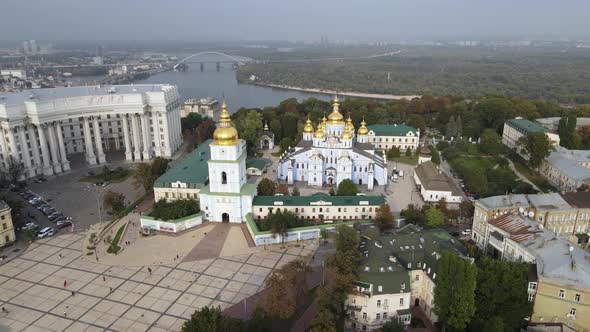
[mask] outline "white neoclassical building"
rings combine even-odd
[[[88,165],[106,164],[105,151],[124,150],[127,161],[143,161],[159,156],[170,158],[181,145],[180,103],[177,87],[169,85],[120,85],[111,86],[74,87],[26,90],[20,92],[0,93],[0,128],[2,135],[0,142],[0,168],[6,172],[11,159],[25,165],[24,177],[29,178],[39,175],[49,176],[70,170],[69,154],[84,153]]]

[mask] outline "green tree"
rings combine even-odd
[[[400,149],[394,146],[389,150],[388,150],[387,154],[387,158],[390,159],[397,158],[401,156],[401,152]]]
[[[137,165],[135,170],[133,174],[132,181],[135,188],[143,188],[146,193],[152,190],[154,181],[155,181],[152,171],[151,164],[141,163]]]
[[[400,323],[400,322],[397,316],[394,316],[386,323],[382,326],[381,331],[384,332],[402,332],[406,330],[406,328],[404,324]]]
[[[377,209],[375,219],[375,223],[379,229],[383,231],[392,227],[393,227],[393,221],[394,223],[393,215],[391,211],[390,206],[385,203],[380,205]]]
[[[24,174],[25,168],[24,163],[21,162],[14,158],[12,154],[8,156],[7,167],[7,172],[10,180],[12,184],[17,184],[20,179]]]
[[[522,136],[517,142],[517,146],[521,148],[524,153],[528,156],[528,162],[531,167],[536,168],[540,166],[544,159],[550,155],[551,151],[554,151],[555,149],[553,145],[547,136],[544,132],[533,132],[526,135],[527,136]]]
[[[425,222],[425,214],[413,204],[409,204],[407,208],[401,211],[401,217],[402,215],[405,219],[407,221],[414,224],[424,224]]]
[[[259,111],[254,110],[250,110],[243,116],[236,117],[235,121],[236,127],[242,139],[246,140],[248,152],[250,155],[254,154],[257,149],[258,145],[259,135],[263,127],[262,120],[263,120],[262,115]]]
[[[295,196],[300,196],[300,192],[297,186],[294,186],[292,190],[292,194],[290,195]]]
[[[336,193],[333,187],[331,187],[329,193],[330,196],[336,196]]]
[[[498,97],[486,97],[481,100],[475,105],[474,109],[480,116],[483,126],[487,128],[493,128],[497,133],[501,132],[504,124],[507,120],[513,118],[512,103],[506,99]]]
[[[440,210],[435,207],[430,207],[426,212],[425,217],[427,226],[432,228],[436,227],[440,227],[444,225],[444,214]]]
[[[411,157],[412,155],[412,151],[410,147],[409,146],[406,150],[405,154],[407,157]]]
[[[478,331],[490,323],[489,317],[494,317],[498,321],[493,324],[505,326],[497,331],[513,331],[518,329],[523,319],[530,314],[530,305],[528,301],[527,291],[528,279],[528,265],[526,264],[494,259],[485,255],[481,255],[476,261],[478,271],[477,276],[477,286],[475,291],[476,317],[470,326],[470,330],[474,331]]]
[[[289,196],[289,192],[288,187],[286,184],[282,183],[277,185],[275,190],[275,194],[281,194],[285,196]]]
[[[305,295],[308,289],[306,279],[308,273],[310,269],[304,260],[300,259],[296,259],[273,271],[273,272],[265,282],[265,291],[260,299],[259,307],[266,316],[281,319],[290,319],[295,313],[297,308],[300,307],[305,300]]]
[[[336,332],[337,319],[332,311],[326,306],[322,306],[318,311],[316,317],[312,321],[310,325],[310,332]]]
[[[200,210],[200,206],[198,201],[193,199],[179,199],[172,201],[168,201],[165,199],[161,199],[155,203],[150,214],[150,216],[160,220],[172,220],[181,218],[198,213]]]
[[[358,193],[358,189],[357,187],[352,180],[348,179],[343,179],[338,185],[336,194],[338,195],[336,196],[354,196]]]
[[[151,172],[154,179],[155,180],[166,172],[168,168],[169,160],[165,158],[160,157],[156,157],[151,163]]]
[[[210,307],[206,306],[196,311],[191,316],[189,320],[185,321],[181,330],[183,332],[227,332],[234,331],[238,332],[242,331],[246,331],[246,325],[243,321],[222,315],[221,309],[218,307]]]
[[[475,294],[477,274],[477,267],[468,260],[461,259],[456,255],[448,251],[443,251],[442,256],[438,262],[437,283],[434,289],[434,310],[445,325],[457,330],[464,330],[470,322],[476,311],[475,302]]]
[[[293,147],[294,146],[293,141],[293,139],[289,137],[284,137],[280,142],[279,147],[280,145],[280,150],[281,152],[286,151],[289,147]]]
[[[111,209],[113,213],[118,214],[124,210],[125,208],[125,197],[122,193],[110,191],[106,192],[103,197],[103,202],[104,206],[108,209]]]
[[[181,127],[183,132],[188,130],[192,130],[196,128],[204,119],[203,118],[200,114],[191,112],[186,117],[182,118],[181,119]]]
[[[438,150],[432,145],[430,145],[429,148],[431,152],[431,160],[434,164],[439,165],[440,165],[441,161],[440,154]]]
[[[578,149],[580,145],[580,138],[576,131],[576,125],[577,119],[575,115],[570,115],[560,119],[558,127],[558,132],[560,139],[560,145],[568,149]]]
[[[257,188],[257,192],[258,196],[274,196],[275,194],[276,187],[276,183],[271,180],[267,178],[264,178],[258,183]]]
[[[479,147],[481,152],[490,155],[499,155],[503,150],[503,145],[501,141],[501,137],[497,133],[495,130],[487,128],[488,129],[484,129],[480,137],[480,143]]]
[[[288,233],[289,223],[287,218],[283,217],[279,209],[278,211],[271,216],[269,216],[267,221],[270,226],[271,232],[273,237],[280,236],[282,245],[286,242],[286,237]]]
[[[451,116],[446,126],[446,132],[445,130],[446,135],[448,138],[457,136],[457,127],[454,116]]]

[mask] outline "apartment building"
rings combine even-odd
[[[16,238],[15,236],[15,232],[11,216],[11,208],[4,201],[0,201],[0,247],[3,247],[14,242]]]
[[[437,263],[442,251],[447,250],[455,253],[461,257],[466,258],[466,249],[446,232],[441,230],[423,230],[413,225],[407,225],[394,234],[384,234],[374,235],[370,230],[364,233],[359,249],[363,255],[363,259],[359,273],[359,279],[355,284],[355,290],[348,298],[346,302],[349,313],[349,317],[346,322],[347,328],[359,331],[369,331],[379,329],[387,320],[394,318],[407,325],[411,320],[410,310],[412,306],[418,306],[424,311],[431,321],[436,322],[438,318],[434,311],[434,291],[436,283]]]
[[[506,214],[518,214],[559,235],[574,239],[577,234],[587,234],[590,221],[590,193],[584,192],[572,192],[570,193],[556,193],[525,195],[503,195],[484,198],[476,201],[474,213],[472,238],[481,250],[485,250],[489,239],[490,229],[490,221]]]

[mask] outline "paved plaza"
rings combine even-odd
[[[85,233],[67,233],[56,237],[35,241],[22,256],[0,267],[0,304],[8,311],[0,313],[0,331],[179,331],[184,321],[196,310],[204,306],[219,306],[224,309],[260,291],[272,270],[300,256],[311,255],[317,246],[311,245],[281,249],[277,247],[257,248],[250,253],[236,254],[232,247],[220,250],[235,255],[197,260],[183,259],[163,265],[139,266],[114,265],[94,262],[92,255],[86,260],[81,249]],[[235,233],[239,226],[230,230]]]

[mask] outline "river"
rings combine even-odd
[[[324,94],[309,93],[244,84],[239,84],[236,79],[235,71],[230,63],[222,63],[218,72],[215,63],[204,63],[204,71],[201,71],[199,63],[190,63],[187,71],[169,71],[156,74],[146,79],[135,81],[136,84],[155,83],[164,83],[178,86],[179,92],[183,100],[191,98],[200,98],[210,96],[219,100],[224,96],[230,112],[234,111],[241,107],[252,108],[257,107],[261,108],[267,106],[276,106],[282,101],[289,98],[296,98],[300,100],[311,97],[326,100],[331,100],[332,96]]]

